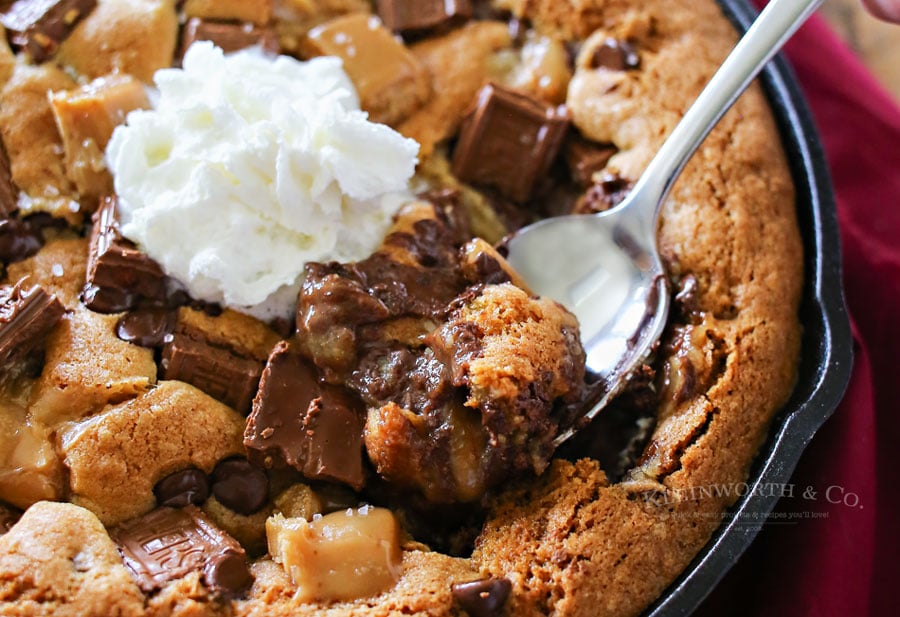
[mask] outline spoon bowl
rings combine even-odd
[[[557,446],[572,436],[577,428],[595,416],[625,385],[630,375],[652,352],[664,329],[670,304],[667,276],[656,247],[659,210],[683,168],[708,134],[771,58],[824,0],[771,0],[663,144],[625,200],[608,211],[591,215],[570,215],[545,220],[520,230],[507,241],[507,259],[531,290],[559,301],[578,318],[589,370],[599,379],[598,388],[582,418],[563,430],[555,441]]]

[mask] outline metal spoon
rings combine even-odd
[[[570,215],[546,220],[522,229],[508,241],[508,261],[533,291],[560,301],[578,317],[589,369],[601,379],[596,400],[584,416],[591,420],[623,387],[631,373],[647,356],[663,332],[668,314],[670,299],[666,275],[658,253],[656,237],[660,208],[679,174],[706,136],[771,58],[824,0],[772,0],[745,34],[660,149],[626,199],[614,209],[592,215]],[[557,446],[573,435],[578,422],[556,438]]]

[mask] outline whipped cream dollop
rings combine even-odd
[[[355,261],[370,255],[381,242],[394,212],[409,198],[408,185],[417,164],[418,144],[382,124],[370,123],[338,58],[325,57],[303,62],[284,56],[274,58],[255,48],[227,55],[210,43],[200,41],[187,50],[182,69],[159,70],[154,78],[158,90],[153,109],[132,112],[111,138],[105,155],[119,199],[121,232],[160,264],[166,273],[183,283],[194,298],[235,307],[263,318],[291,314],[304,264],[310,261]]]

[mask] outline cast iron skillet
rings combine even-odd
[[[773,422],[768,440],[761,449],[748,479],[748,490],[729,512],[723,523],[701,552],[664,594],[646,611],[646,617],[670,617],[690,614],[710,592],[750,544],[778,500],[777,491],[753,489],[788,482],[803,451],[815,433],[831,415],[841,399],[849,380],[852,362],[852,339],[842,291],[839,237],[834,197],[824,155],[811,114],[801,94],[794,75],[782,56],[778,56],[763,73],[762,81],[785,147],[797,193],[797,213],[804,243],[805,281],[800,320],[804,328],[799,376],[792,398]],[[718,0],[725,14],[742,33],[757,15],[746,0]]]

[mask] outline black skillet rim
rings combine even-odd
[[[780,54],[763,72],[762,81],[769,103],[773,110],[789,161],[797,193],[797,212],[804,244],[805,284],[800,316],[804,329],[800,374],[791,400],[774,420],[768,440],[761,449],[751,471],[746,494],[730,510],[723,523],[707,544],[680,576],[645,613],[646,617],[671,617],[688,615],[695,610],[747,548],[778,501],[775,492],[755,488],[788,483],[801,455],[815,433],[834,412],[848,384],[852,365],[852,339],[842,286],[839,230],[834,196],[826,160],[811,113],[788,63]],[[718,0],[722,10],[740,32],[745,31],[758,13],[746,0]]]

